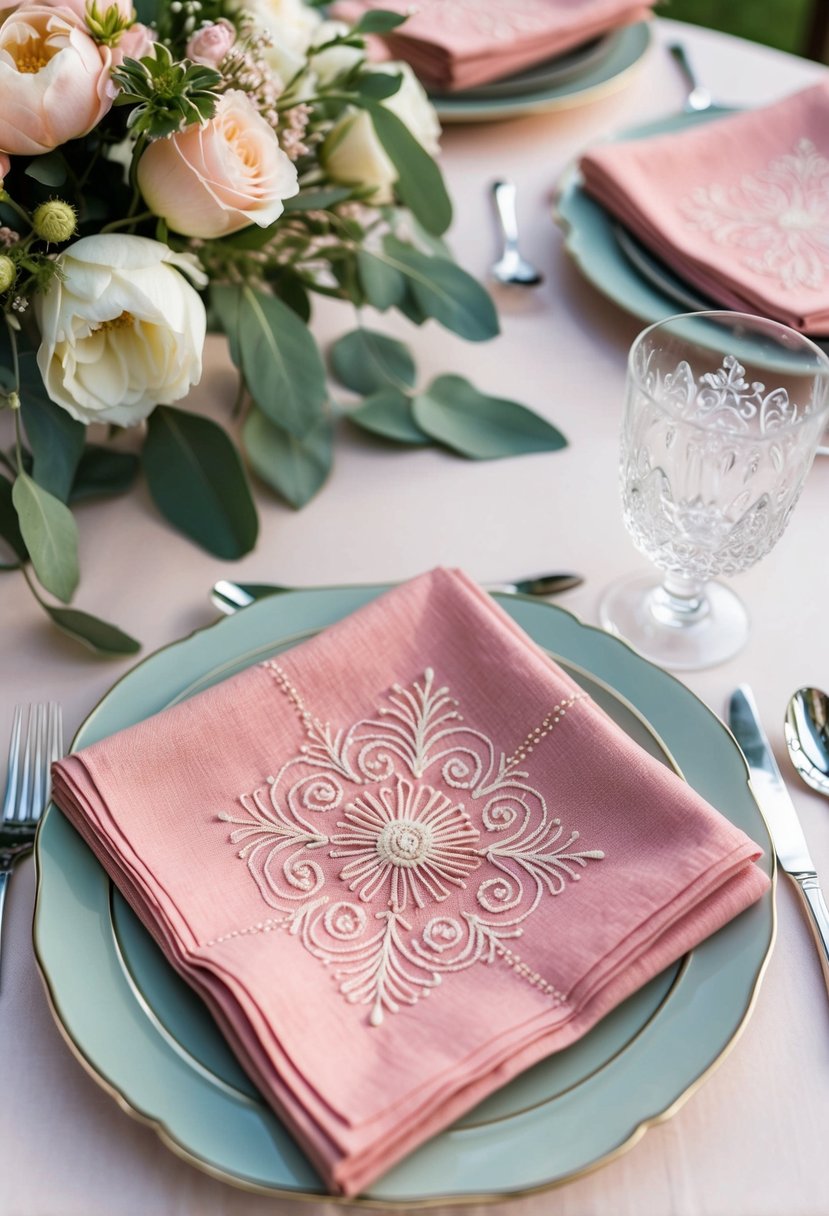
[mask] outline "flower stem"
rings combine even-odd
[[[152,218],[154,213],[148,210],[136,214],[132,214],[122,219],[111,222],[100,229],[100,233],[108,233],[126,227],[134,227],[145,219]]]

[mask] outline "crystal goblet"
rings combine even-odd
[[[709,666],[729,658],[743,646],[748,635],[748,618],[739,596],[713,578],[746,570],[769,552],[784,531],[802,489],[829,414],[829,357],[808,338],[776,322],[732,312],[706,312],[673,317],[649,327],[634,341],[629,358],[620,465],[624,521],[636,547],[663,572],[633,576],[610,588],[599,607],[602,626],[630,641],[641,653],[668,668],[689,669]]]

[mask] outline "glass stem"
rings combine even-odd
[[[662,584],[651,593],[649,605],[650,612],[660,625],[681,629],[687,628],[698,623],[710,613],[710,605],[705,592],[705,584],[703,580],[670,573],[664,576]]]

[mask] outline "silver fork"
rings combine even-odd
[[[49,800],[51,786],[50,765],[63,754],[62,708],[56,703],[29,705],[26,711],[21,705],[15,709],[9,753],[7,782],[0,820],[0,946],[2,934],[2,917],[6,890],[14,864],[32,849],[37,824]]]

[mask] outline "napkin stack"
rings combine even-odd
[[[682,278],[725,308],[771,317],[807,334],[829,334],[829,81],[824,81],[778,103],[753,111],[712,119],[683,132],[609,144],[593,149],[580,160],[585,190]]]
[[[409,15],[405,25],[385,39],[394,57],[408,62],[427,87],[442,92],[466,89],[506,77],[571,50],[617,28],[648,17],[652,0],[508,0],[418,0],[415,5],[406,0],[338,0],[334,12],[345,20],[354,21],[371,9],[393,10]]]
[[[769,883],[756,865],[759,849],[669,770],[636,745],[464,574],[437,570],[392,590],[317,637],[56,764],[53,795],[179,971],[203,997],[245,1067],[334,1191],[355,1194],[407,1152],[532,1063],[574,1042],[626,996],[760,897]]]

